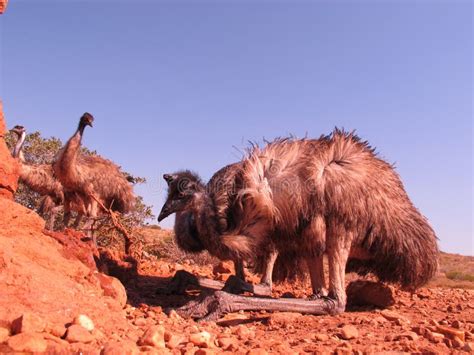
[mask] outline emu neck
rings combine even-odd
[[[66,187],[72,186],[76,184],[78,178],[77,169],[76,165],[85,125],[81,122],[73,136],[67,142],[58,161],[59,165],[59,172],[58,176],[62,184]]]
[[[200,240],[207,250],[213,255],[221,259],[231,259],[232,257],[229,252],[229,251],[224,245],[221,240],[218,226],[218,222],[212,199],[207,192],[202,192],[195,200],[192,210],[195,220]]]
[[[22,134],[20,135],[18,140],[15,146],[12,154],[14,158],[20,158],[18,159],[22,162],[24,162],[24,157],[22,149],[25,142],[26,136],[26,132],[22,132]]]

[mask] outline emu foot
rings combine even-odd
[[[184,270],[178,270],[175,274],[170,281],[168,285],[163,288],[159,288],[156,293],[165,294],[184,294],[190,286],[196,287],[200,287],[199,286],[198,278],[194,275]]]
[[[309,300],[313,300],[324,299],[328,298],[328,294],[327,290],[323,289],[319,289],[307,298]]]
[[[223,291],[235,294],[241,294],[245,292],[250,292],[257,296],[267,297],[271,296],[271,286],[264,284],[255,285],[251,284],[236,276],[233,275],[228,278],[222,290]]]
[[[344,312],[345,305],[329,297],[317,300],[287,299],[276,299],[252,297],[231,294],[223,291],[217,291],[212,294],[203,295],[196,300],[192,301],[176,310],[182,317],[208,321],[215,321],[225,314],[242,310],[247,311],[261,311],[259,310],[273,311],[296,312],[301,313],[319,315],[338,314]]]

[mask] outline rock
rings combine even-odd
[[[458,320],[454,320],[451,324],[452,327],[458,329],[460,329],[462,327],[462,323]]]
[[[146,319],[144,318],[138,318],[133,321],[134,326],[135,325],[141,327],[146,325],[147,323]]]
[[[207,348],[200,348],[193,354],[196,355],[212,355],[216,353],[215,351]]]
[[[407,318],[393,311],[388,310],[384,310],[379,313],[383,316],[383,317],[390,321],[400,323],[405,323],[410,324],[410,320]]]
[[[138,344],[144,346],[150,346],[158,348],[165,348],[165,341],[164,337],[165,331],[164,327],[161,325],[157,325],[159,326],[152,326],[146,330],[142,337],[139,339]]]
[[[235,336],[236,334],[240,340],[254,339],[255,337],[255,332],[247,327],[243,325],[239,325],[232,330],[232,332]]]
[[[228,337],[222,337],[224,338],[219,338],[217,341],[219,347],[226,351],[234,351],[238,349],[238,343],[236,339]]]
[[[213,271],[212,271],[214,275],[223,274],[229,274],[233,273],[233,268],[234,270],[232,263],[228,261],[222,261],[213,267]]]
[[[47,324],[44,331],[59,338],[65,337],[64,336],[67,330],[65,326],[56,324]]]
[[[41,334],[35,333],[26,333],[24,332],[13,336],[8,339],[7,344],[10,348],[16,352],[45,352],[47,348],[47,343]]]
[[[247,355],[268,355],[268,352],[265,350],[261,348],[254,348],[256,349],[252,349],[247,352]]]
[[[417,341],[419,337],[415,332],[411,331],[407,331],[407,332],[395,336],[394,339],[395,341],[399,341],[405,339],[407,339],[413,341]]]
[[[169,318],[174,320],[179,321],[183,319],[174,309],[169,312]]]
[[[462,348],[463,351],[470,352],[470,353],[474,352],[474,344],[470,342],[466,342]]]
[[[327,334],[323,334],[319,333],[321,334],[315,334],[314,336],[315,340],[325,342],[323,341],[327,341],[329,340],[329,336]]]
[[[10,335],[10,333],[9,329],[2,327],[0,327],[0,344],[6,341]]]
[[[122,308],[125,307],[127,300],[127,294],[125,288],[121,282],[117,279],[113,277],[100,273],[94,273],[95,276],[99,282],[105,296],[108,296],[118,301]]]
[[[17,161],[12,158],[10,151],[9,151],[3,138],[6,130],[3,113],[2,104],[0,100],[0,197],[4,197],[9,199],[13,199],[13,195],[17,189],[18,185],[19,170],[19,166]],[[6,4],[5,0],[0,0],[0,13],[2,13]]]
[[[195,345],[199,347],[203,347],[207,348],[211,346],[211,334],[206,331],[203,331],[198,333],[192,334],[190,335],[189,340],[191,342]]]
[[[447,338],[452,339],[457,338],[464,342],[465,340],[465,332],[460,330],[440,325],[436,327],[437,332],[444,334]]]
[[[340,335],[342,339],[348,340],[357,338],[359,335],[359,333],[356,327],[351,325],[346,325],[342,327]]]
[[[290,312],[276,312],[271,315],[268,320],[268,325],[271,326],[287,326],[295,322],[298,318],[302,317],[302,313]]]
[[[369,281],[358,280],[350,283],[347,287],[346,291],[347,295],[348,303],[352,305],[372,305],[377,307],[384,308],[391,306],[395,304],[394,289],[382,283]]]
[[[106,344],[101,352],[101,355],[135,355],[141,353],[136,345],[136,344],[130,341],[123,341],[119,342],[117,341],[113,341]]]
[[[433,332],[429,330],[427,330],[425,336],[428,339],[432,342],[435,343],[439,343],[443,341],[444,337],[444,335],[439,333]]]
[[[74,318],[73,323],[81,326],[89,331],[95,330],[94,329],[94,324],[92,320],[88,317],[86,315],[80,314]]]
[[[13,321],[11,327],[13,335],[14,334],[24,333],[29,332],[35,332],[39,333],[43,332],[46,326],[46,322],[40,317],[34,314],[30,313],[26,313],[21,316]]]
[[[66,338],[65,338],[68,342],[72,343],[77,342],[84,343],[88,343],[93,342],[94,338],[90,332],[86,329],[80,325],[74,324],[67,329]]]
[[[172,334],[167,337],[165,335],[166,347],[169,349],[174,349],[178,347],[181,344],[185,342],[185,338],[184,337],[179,335]]]

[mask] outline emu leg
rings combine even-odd
[[[217,291],[212,294],[204,296],[195,301],[190,302],[184,306],[177,309],[178,314],[185,317],[209,321],[218,319],[226,313],[235,312],[242,310],[247,311],[258,311],[262,310],[271,311],[278,311],[295,312],[318,315],[336,314],[340,312],[337,302],[331,299],[308,300],[296,299],[277,299],[250,297],[232,294],[222,291]]]
[[[81,220],[82,222],[83,214],[79,212],[76,217],[75,221],[72,226],[75,230],[76,229],[79,227]]]
[[[272,288],[272,278],[274,265],[276,260],[278,256],[278,252],[276,250],[272,250],[268,256],[263,274],[259,285],[254,285],[245,281],[245,278],[239,278],[239,274],[238,269],[236,263],[236,276],[231,276],[227,281],[223,289],[223,291],[235,294],[240,294],[246,292],[252,293],[257,296],[271,296]],[[242,268],[242,275],[243,273],[243,266]]]
[[[323,255],[319,256],[312,258],[307,258],[306,261],[309,270],[312,287],[313,294],[308,298],[313,299],[319,299],[327,296],[327,289],[324,272],[324,265],[323,261],[324,261]]]

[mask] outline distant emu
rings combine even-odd
[[[39,164],[35,165],[26,163],[23,153],[23,148],[26,138],[26,129],[22,126],[17,125],[10,131],[17,135],[17,141],[11,155],[18,160],[20,167],[20,181],[25,184],[28,188],[42,196],[41,203],[39,207],[39,213],[44,219],[49,215],[46,225],[46,229],[54,229],[54,222],[58,209],[64,202],[65,197],[62,185],[54,176],[53,169],[51,164]],[[83,210],[81,201],[75,200],[70,203],[74,210],[79,213],[74,225],[77,226],[80,222]]]
[[[316,314],[336,314],[344,311],[346,306],[345,271],[354,271],[362,274],[373,273],[382,281],[398,283],[404,288],[416,288],[426,283],[436,272],[438,264],[438,250],[436,236],[426,220],[409,200],[398,175],[391,166],[377,156],[372,148],[353,134],[336,129],[329,135],[314,139],[278,139],[263,148],[254,147],[242,162],[238,172],[233,175],[232,181],[236,189],[236,196],[227,213],[230,224],[224,233],[220,233],[217,221],[218,209],[204,206],[213,206],[212,193],[203,189],[198,177],[191,173],[166,176],[171,191],[179,188],[178,198],[166,201],[160,217],[190,207],[194,210],[196,228],[200,235],[206,235],[214,248],[232,258],[254,258],[265,245],[272,243],[278,251],[295,254],[308,261],[313,289],[320,289],[325,277],[321,271],[323,254],[327,254],[329,265],[329,293],[327,297],[309,300],[252,298],[217,292],[207,298],[183,307],[182,313],[198,318],[216,318],[220,313],[241,310],[269,310],[292,311]]]
[[[92,126],[94,118],[90,113],[84,113],[79,122],[78,128],[74,134],[59,152],[53,164],[53,169],[56,176],[63,186],[65,193],[79,196],[84,203],[86,213],[88,220],[84,228],[96,243],[95,235],[92,232],[94,222],[97,216],[100,211],[101,205],[109,209],[123,213],[127,213],[133,208],[135,199],[133,192],[132,187],[117,165],[110,161],[98,156],[90,156],[81,154],[80,149],[83,133],[86,126]],[[70,209],[65,204],[65,209],[64,220],[66,225],[70,217]]]

